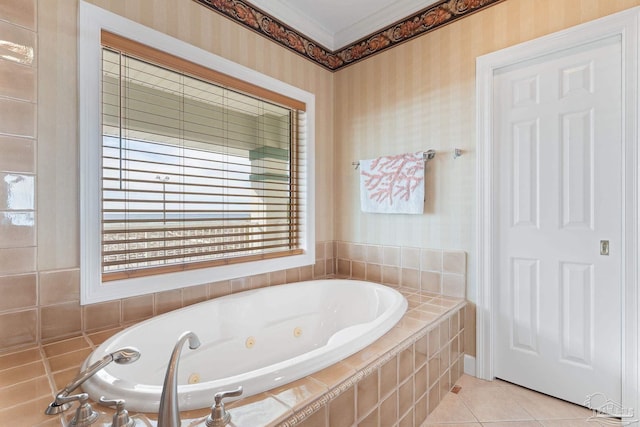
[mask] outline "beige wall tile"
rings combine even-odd
[[[355,421],[355,391],[354,387],[351,387],[329,403],[329,425],[332,427],[350,427]]]
[[[4,136],[0,135],[0,171],[19,173],[35,173],[35,140],[30,138],[23,138]],[[0,82],[2,78],[0,75]]]
[[[81,312],[81,308],[78,301],[60,304],[40,307],[40,331],[41,339],[47,341],[54,339],[75,335],[80,333],[82,329]]]
[[[414,345],[414,364],[415,368],[419,368],[419,367],[427,362],[429,354],[428,351],[428,334],[416,341]]]
[[[353,279],[364,280],[366,277],[366,264],[363,262],[353,261],[351,264],[351,276]]]
[[[36,137],[36,105],[30,102],[23,101],[5,98],[0,98],[0,133],[10,135],[22,137]],[[2,26],[0,21],[0,27]]]
[[[286,272],[284,271],[277,271],[275,272],[270,272],[269,275],[269,280],[270,286],[284,284],[286,283]]]
[[[43,272],[39,272],[39,297],[41,305],[49,305],[79,300],[80,294],[80,272],[76,269],[71,270],[67,270]]]
[[[382,283],[382,268],[380,265],[376,264],[367,264],[366,271],[366,280],[371,281],[377,283]]]
[[[36,30],[36,14],[35,10],[36,4],[36,0],[3,0],[0,4],[0,19],[5,20],[11,23],[25,27],[32,30]]]
[[[0,372],[0,388],[7,387],[17,383],[34,379],[46,375],[46,371],[42,361],[38,361],[1,371]]]
[[[300,279],[301,281],[305,281],[312,280],[313,278],[313,268],[314,267],[310,266],[299,267],[300,273]]]
[[[414,376],[414,385],[415,399],[419,399],[425,395],[427,391],[428,387],[428,373],[427,371],[428,365],[426,364],[421,367],[421,368],[417,370]]]
[[[442,270],[442,259],[443,255],[441,250],[427,249],[421,249],[421,269],[423,270],[441,272]]]
[[[414,371],[414,362],[413,345],[400,353],[398,357],[398,382],[401,383],[408,379]]]
[[[202,285],[198,286],[194,286],[185,288],[182,289],[182,296],[183,306],[185,306],[202,302],[208,299],[208,285]],[[255,287],[260,287],[259,285]]]
[[[169,291],[157,293],[155,295],[155,314],[157,315],[165,313],[182,307],[182,301],[181,290],[178,289]],[[232,289],[234,289],[233,286],[233,280],[232,283]]]
[[[443,251],[443,272],[457,274],[462,275],[466,273],[466,255],[464,252],[454,251],[456,252],[448,251]]]
[[[90,342],[83,336],[78,336],[73,338],[65,340],[60,341],[60,340],[50,344],[45,345],[42,347],[47,358],[53,357],[79,350],[90,348]]]
[[[395,425],[396,421],[398,418],[398,394],[396,389],[393,393],[383,400],[380,406],[380,426],[390,426]]]
[[[22,275],[4,276],[0,277],[0,311],[22,309],[32,307],[37,304],[37,280],[35,274],[24,274]]]
[[[36,34],[34,31],[18,26],[0,20],[0,33],[2,35],[4,43],[0,48],[0,58],[21,64],[28,65],[36,65],[37,54],[36,49]]]
[[[400,266],[400,247],[385,246],[383,249],[383,264],[389,266]]]
[[[367,414],[377,405],[379,397],[378,396],[378,371],[375,371],[357,383],[357,412],[358,416]]]
[[[327,414],[327,407],[323,407],[311,415],[299,424],[300,427],[329,427],[327,423],[328,419]]]
[[[465,277],[461,275],[455,274],[449,274],[445,273],[442,277],[442,295],[460,298],[465,298],[465,292],[466,288]]]
[[[121,301],[119,300],[109,302],[87,305],[82,307],[83,322],[84,330],[88,331],[92,331],[111,328],[118,326],[120,324],[121,312]]]
[[[351,247],[351,259],[353,260],[362,262],[366,260],[365,246],[361,244],[353,244]]]
[[[36,100],[36,71],[33,67],[9,61],[0,60],[0,96],[24,101],[33,102]]]
[[[122,302],[122,322],[127,323],[136,322],[153,316],[154,304],[154,296],[150,294],[151,295],[145,295],[123,299]]]
[[[20,174],[14,173],[0,173],[0,211],[22,211],[33,210],[35,207],[35,179],[33,175]]]
[[[12,211],[10,212],[0,212],[0,248],[20,247],[35,246],[35,213],[31,211],[22,212],[18,211]]]
[[[25,273],[35,271],[36,265],[36,254],[35,247],[29,247],[25,248],[10,248],[4,249],[0,248],[0,275],[10,274]]]
[[[30,401],[21,403],[9,409],[0,411],[0,425],[13,425],[18,418],[24,425],[33,426],[41,426],[41,423],[51,420],[51,416],[46,415],[42,409],[47,407],[47,406],[51,401],[51,396],[46,396]],[[60,420],[56,419],[54,420],[59,424]]]
[[[382,246],[366,245],[366,259],[367,263],[382,264],[383,260],[383,250]]]
[[[65,370],[72,368],[78,368],[82,363],[90,354],[92,352],[92,348],[84,348],[79,350],[78,350],[51,357],[47,359],[49,363],[50,367],[53,372],[57,372]]]
[[[416,269],[420,269],[420,249],[411,247],[401,247],[401,265],[403,268]]]
[[[346,276],[350,276],[351,274],[351,261],[343,259],[338,259],[337,266],[337,274]]]
[[[409,411],[412,407],[414,402],[413,389],[413,381],[410,379],[400,386],[398,390],[398,412],[401,417]]]
[[[232,293],[230,281],[224,281],[212,283],[208,285],[209,291],[209,298],[214,298],[231,294]]]
[[[330,275],[335,273],[335,259],[327,259],[326,264],[325,271],[327,275]]]
[[[401,285],[413,289],[420,290],[421,285],[420,284],[420,271],[416,269],[403,268],[401,272]]]
[[[37,309],[31,309],[23,311],[6,313],[0,315],[0,348],[8,348],[20,345],[35,344],[37,341]]]
[[[36,347],[25,350],[18,351],[6,354],[0,356],[0,370],[10,369],[11,368],[39,361],[41,358],[40,349]]]
[[[46,396],[50,396],[51,391],[48,378],[43,376],[24,382],[22,382],[6,388],[0,389],[0,400],[2,398],[3,406],[8,407],[16,405]]]
[[[350,243],[346,242],[337,242],[337,252],[336,257],[340,259],[351,259],[352,257],[352,246]]]
[[[320,260],[324,260],[325,258],[325,242],[317,242],[316,245],[315,252],[315,257],[317,261]]]
[[[424,292],[436,293],[440,294],[442,293],[441,274],[437,272],[427,271],[421,271],[421,290]]]
[[[314,397],[329,390],[324,385],[309,378],[305,378],[271,390],[268,393],[287,405],[292,408],[310,403]]]
[[[318,261],[317,261],[313,268],[313,274],[314,278],[319,278],[324,277],[326,273],[325,274],[326,261],[324,260],[320,260]]]
[[[329,388],[335,387],[355,374],[357,372],[352,367],[342,362],[338,362],[338,363],[322,370],[311,374],[310,376],[316,380],[324,384]]]
[[[382,283],[386,285],[394,286],[398,286],[400,283],[400,267],[384,265],[382,268]]]
[[[295,268],[296,269],[292,269],[286,270],[286,283],[294,283],[300,281],[300,273],[299,269]]]

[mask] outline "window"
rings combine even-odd
[[[95,46],[96,31],[92,29],[94,68],[97,57],[98,74],[81,59],[81,74],[93,72],[90,85],[81,75],[81,105],[91,99],[87,92],[98,92],[99,106],[85,109],[94,113],[81,122],[81,140],[82,210],[82,301],[88,303],[222,280],[310,264],[314,262],[309,183],[312,177],[307,154],[310,146],[308,109],[313,107],[313,97],[261,75],[257,80],[233,78],[230,69],[252,77],[258,74],[191,47],[180,56],[151,46],[149,41],[165,46],[177,45],[182,54],[185,50],[184,43],[173,39],[167,44],[161,43],[169,36],[154,32],[141,43],[139,35],[100,30],[97,34],[99,45]],[[81,12],[96,17],[122,20],[93,6],[82,3]],[[198,62],[203,56],[206,61],[224,65],[220,69]]]

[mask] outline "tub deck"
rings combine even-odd
[[[414,289],[398,288],[408,301],[409,307],[402,319],[389,332],[369,346],[340,362],[293,383],[226,405],[232,415],[232,426],[239,427],[276,426],[334,427],[358,425],[405,426],[419,426],[463,373],[464,300],[421,292]],[[0,400],[0,424],[4,425],[12,420],[23,420],[34,426],[61,426],[60,418],[42,414],[56,390],[61,388],[76,375],[84,358],[103,341],[121,329],[96,333],[1,356],[0,361],[0,382],[5,377],[33,367],[44,366],[44,375],[26,383],[17,384],[23,391],[6,388],[13,393]],[[182,412],[183,426],[201,425],[209,409]],[[96,426],[110,425],[112,412],[108,409],[94,403],[93,408],[104,414]],[[156,426],[156,415],[130,414],[142,420],[142,425]],[[25,400],[24,393],[36,393],[40,397],[26,405],[19,404]],[[74,415],[72,410],[63,415],[69,419]],[[43,389],[50,389],[50,395],[43,393]]]

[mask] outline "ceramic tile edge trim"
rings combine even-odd
[[[467,304],[467,301],[462,301],[457,304],[398,344],[391,350],[387,352],[365,367],[359,370],[353,375],[328,391],[312,402],[299,409],[294,408],[294,415],[281,422],[274,424],[278,427],[293,427],[301,423],[352,387],[356,386],[358,382],[370,375],[375,371],[423,338],[432,330],[449,319],[457,313],[463,313],[464,309]],[[447,369],[448,371],[456,362],[450,360]],[[464,353],[462,351],[458,357],[463,357]],[[450,341],[455,338],[451,337]],[[461,329],[458,333],[462,333]]]
[[[330,71],[334,72],[388,49],[503,1],[505,0],[478,0],[472,3],[467,0],[443,0],[357,41],[335,51],[332,51],[257,8],[242,0],[194,0],[201,5],[218,13]]]

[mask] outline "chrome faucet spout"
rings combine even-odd
[[[73,380],[57,393],[55,400],[49,405],[45,411],[46,415],[53,415],[65,411],[70,407],[70,403],[65,399],[69,394],[97,372],[112,362],[120,364],[126,364],[134,362],[138,360],[140,356],[140,352],[136,349],[132,347],[125,347],[107,355],[91,365],[77,375]]]
[[[167,368],[160,403],[157,427],[180,427],[181,422],[179,415],[177,386],[178,380],[178,364],[181,352],[185,342],[188,340],[190,349],[197,349],[200,345],[200,341],[195,333],[188,331],[182,334],[175,345]]]

